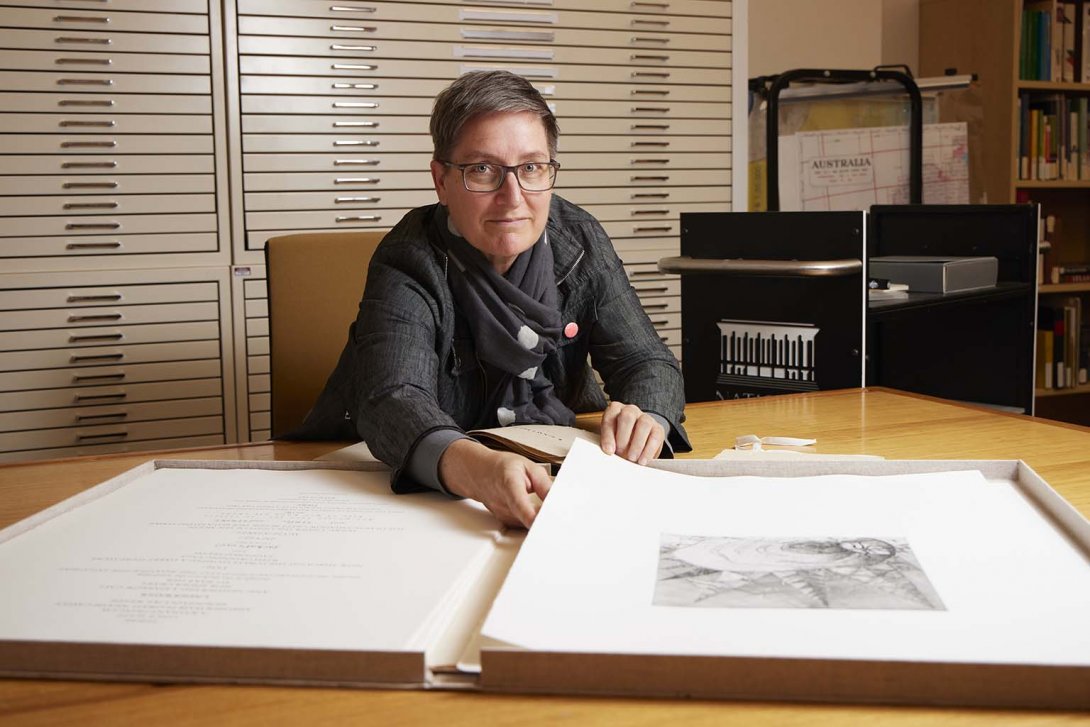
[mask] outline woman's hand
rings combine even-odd
[[[473,439],[459,439],[450,444],[439,460],[439,477],[444,486],[453,494],[478,500],[505,525],[530,528],[540,506],[537,498],[544,499],[548,492],[552,481],[545,467],[514,453],[491,450]]]
[[[666,433],[663,428],[655,419],[635,405],[613,401],[607,406],[602,419],[600,433],[601,448],[607,454],[615,454],[644,466],[659,455],[666,438]]]

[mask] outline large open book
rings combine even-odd
[[[430,493],[396,496],[388,492],[387,473],[367,463],[152,462],[0,532],[0,673],[24,676],[470,688],[547,692],[1090,708],[1090,524],[1022,462],[846,461],[673,461],[640,468],[577,438],[526,540],[502,530],[480,506]]]

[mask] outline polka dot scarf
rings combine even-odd
[[[541,366],[546,356],[556,348],[562,326],[558,305],[552,253],[546,233],[528,250],[519,255],[505,275],[498,274],[486,258],[454,230],[444,207],[440,206],[435,220],[438,233],[445,243],[450,261],[448,275],[455,303],[467,319],[479,361],[484,366],[488,391],[486,405],[500,426],[532,423],[573,425],[575,414],[556,397],[552,384],[543,374]]]

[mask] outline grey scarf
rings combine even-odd
[[[484,365],[487,385],[486,413],[501,426],[533,423],[574,425],[574,413],[556,397],[552,384],[543,373],[542,364],[548,354],[556,349],[562,326],[558,304],[552,252],[545,233],[530,249],[520,254],[505,275],[499,275],[482,253],[453,231],[445,206],[439,206],[435,219],[436,230],[445,244],[450,258],[449,279],[455,303],[467,319],[479,361]]]

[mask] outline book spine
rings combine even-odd
[[[1082,0],[1080,16],[1081,22],[1080,58],[1081,64],[1080,81],[1083,83],[1090,83],[1090,0]]]

